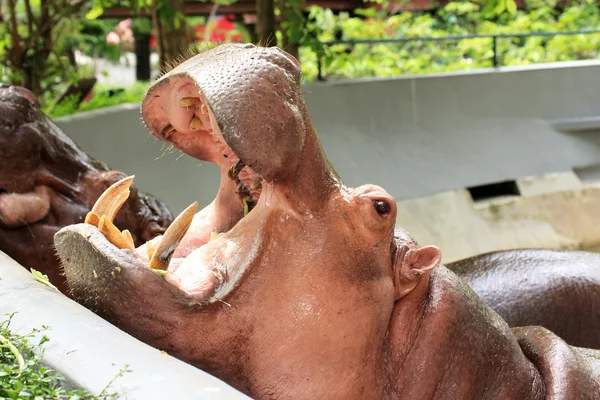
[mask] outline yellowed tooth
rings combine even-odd
[[[131,234],[129,230],[125,230],[120,233],[127,244],[127,248],[133,251],[135,251],[135,245]]]
[[[149,268],[154,269],[167,270],[171,259],[177,247],[189,228],[191,224],[197,209],[198,203],[195,202],[179,214],[179,215],[168,228],[164,234],[160,242],[156,247],[150,261]]]
[[[146,244],[147,255],[149,260],[151,260],[155,250],[154,244],[150,241],[149,240]]]
[[[201,128],[202,126],[202,122],[195,114],[191,121],[189,127],[192,131],[195,131]]]
[[[100,219],[98,226],[99,231],[107,238],[107,240],[117,247],[123,249],[129,248],[129,245],[127,241],[119,230],[105,214]]]
[[[237,179],[239,174],[241,171],[245,166],[245,164],[240,160],[239,160],[231,166],[228,171],[228,175],[229,179],[233,180]]]
[[[202,104],[200,110],[202,115],[208,114],[207,113],[207,109],[205,104]]]
[[[111,222],[114,220],[115,216],[128,198],[130,193],[129,189],[134,178],[134,176],[131,176],[124,178],[110,186],[98,199],[86,217],[85,222],[94,226],[98,226],[101,216],[105,216]]]
[[[168,124],[162,131],[162,136],[166,139],[168,140],[170,137],[176,130],[171,124]]]
[[[185,97],[180,100],[180,105],[183,107],[188,107],[192,105],[196,104],[200,102],[200,98],[196,97]]]
[[[86,216],[84,222],[87,224],[89,224],[97,227],[100,220],[100,217],[93,212],[90,211]]]

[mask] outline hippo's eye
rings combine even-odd
[[[381,200],[375,200],[377,201],[373,201],[374,206],[378,214],[384,217],[386,217],[390,212],[391,208],[389,204],[385,201]]]

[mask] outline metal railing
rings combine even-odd
[[[534,32],[506,34],[479,34],[433,37],[411,37],[383,39],[344,40],[325,42],[321,44],[327,47],[343,44],[349,45],[353,47],[358,44],[402,43],[417,42],[431,42],[454,41],[458,41],[466,39],[492,39],[491,43],[493,52],[492,64],[494,68],[500,67],[500,63],[498,47],[498,39],[518,38],[541,37],[567,36],[584,34],[596,34],[600,33],[600,29],[593,29],[591,30],[563,31],[547,32]],[[318,81],[324,81],[322,61],[319,57],[317,61],[318,67]]]

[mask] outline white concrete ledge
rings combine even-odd
[[[45,325],[51,329],[42,333],[51,339],[44,347],[43,363],[61,373],[71,386],[85,389],[97,395],[127,364],[131,370],[115,381],[110,391],[120,393],[123,399],[137,400],[162,399],[211,399],[235,400],[249,398],[215,377],[148,346],[120,330],[58,292],[34,280],[30,272],[0,251],[0,315],[16,313],[10,326],[11,332],[26,334]]]

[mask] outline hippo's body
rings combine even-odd
[[[64,226],[81,222],[96,200],[109,186],[123,177],[123,173],[111,170],[104,164],[87,155],[67,136],[41,112],[32,93],[22,87],[0,85],[0,188],[0,249],[25,267],[35,269],[47,274],[51,282],[66,294],[67,290],[53,246],[53,235]],[[115,223],[123,229],[128,229],[136,243],[141,244],[164,232],[173,218],[165,204],[152,196],[133,190]]]
[[[151,133],[194,157],[220,165],[222,182],[214,202],[193,217],[186,208],[162,236],[134,250],[120,244],[121,231],[111,226],[112,211],[124,198],[122,189],[114,185],[93,208],[99,213],[92,222],[64,227],[54,238],[74,298],[132,335],[214,375],[256,399],[600,399],[600,351],[573,348],[550,331],[537,327],[512,328],[480,299],[470,287],[454,273],[441,265],[441,251],[435,246],[418,247],[405,240],[396,225],[396,201],[382,188],[371,184],[349,189],[339,180],[323,152],[301,94],[299,63],[278,48],[257,48],[251,45],[223,45],[188,60],[160,79],[148,91],[141,110]]]
[[[494,252],[473,257],[446,265],[447,267],[466,281],[483,301],[502,317],[512,327],[535,325],[543,326],[559,336],[571,345],[596,349],[600,349],[600,254],[580,251],[564,251],[537,249],[520,249]]]

